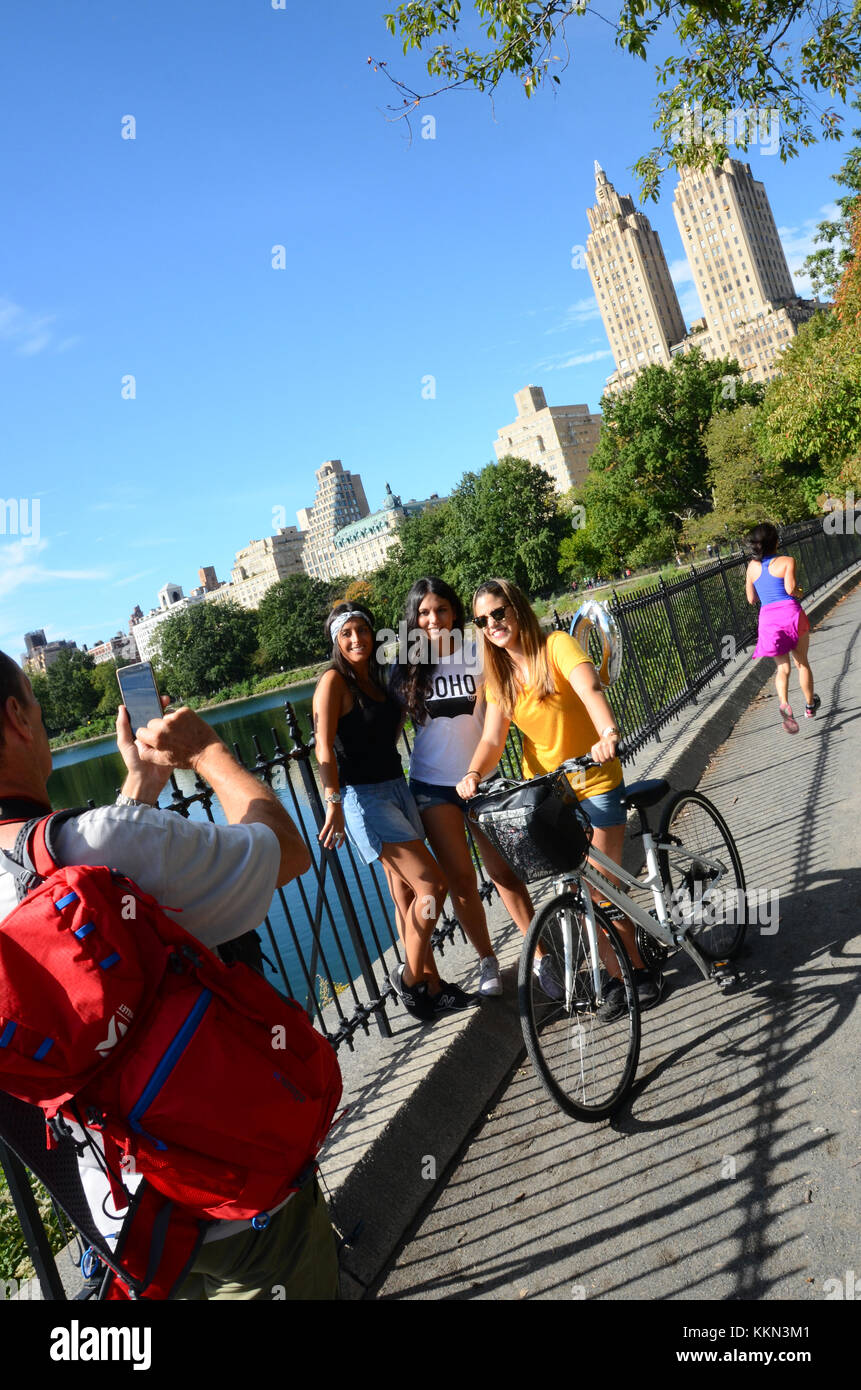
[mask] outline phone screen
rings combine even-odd
[[[151,663],[145,662],[118,669],[117,675],[124,704],[128,710],[132,732],[147,725],[152,718],[162,718],[163,711]]]

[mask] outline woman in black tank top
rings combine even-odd
[[[347,835],[365,863],[382,862],[402,928],[406,964],[392,972],[391,981],[409,1011],[428,1022],[444,1011],[466,1007],[474,999],[440,979],[431,950],[431,937],[448,889],[438,865],[424,844],[424,828],[404,777],[397,741],[403,722],[402,709],[385,688],[375,653],[374,623],[367,610],[344,602],[334,609],[327,622],[327,636],[333,647],[331,667],[320,678],[313,699],[315,743],[327,807],[326,819],[318,838],[326,850],[338,850]]]

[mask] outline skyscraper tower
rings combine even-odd
[[[631,197],[618,195],[600,165],[595,161],[596,204],[587,211],[591,232],[587,240],[586,257],[589,273],[618,371],[608,380],[608,389],[613,389],[652,362],[670,363],[670,347],[685,337],[685,325],[658,234],[645,215],[636,211]]]
[[[777,374],[775,359],[816,307],[816,302],[798,300],[764,185],[753,178],[750,165],[728,158],[719,167],[682,168],[674,199],[675,216],[705,316],[695,324],[684,346],[698,345],[709,360],[720,357],[737,358],[749,379],[763,379]]]

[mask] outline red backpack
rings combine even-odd
[[[61,1116],[99,1131],[116,1206],[129,1205],[121,1176],[131,1172],[142,1175],[111,1261],[106,1298],[168,1298],[188,1271],[210,1220],[248,1219],[258,1229],[311,1171],[341,1096],[341,1076],[334,1048],[311,1025],[303,1010],[243,963],[228,965],[167,916],[157,902],[121,873],[107,867],[59,867],[53,847],[55,830],[68,812],[26,823],[9,860],[24,899],[0,924],[0,1089],[41,1108],[49,1124],[49,1147],[63,1127]]]

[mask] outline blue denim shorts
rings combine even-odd
[[[343,806],[346,831],[352,843],[365,863],[369,864],[379,858],[382,845],[386,843],[402,843],[414,840],[424,841],[425,833],[414,799],[402,776],[392,780],[376,784],[347,785],[343,790]]]
[[[588,798],[580,799],[580,806],[585,811],[596,828],[608,828],[626,824],[627,811],[622,799],[625,791],[624,779],[618,786],[607,792]]]
[[[445,804],[452,804],[466,814],[469,803],[458,795],[455,787],[445,785],[428,783],[411,777],[409,785],[417,806],[420,812],[433,807]]]

